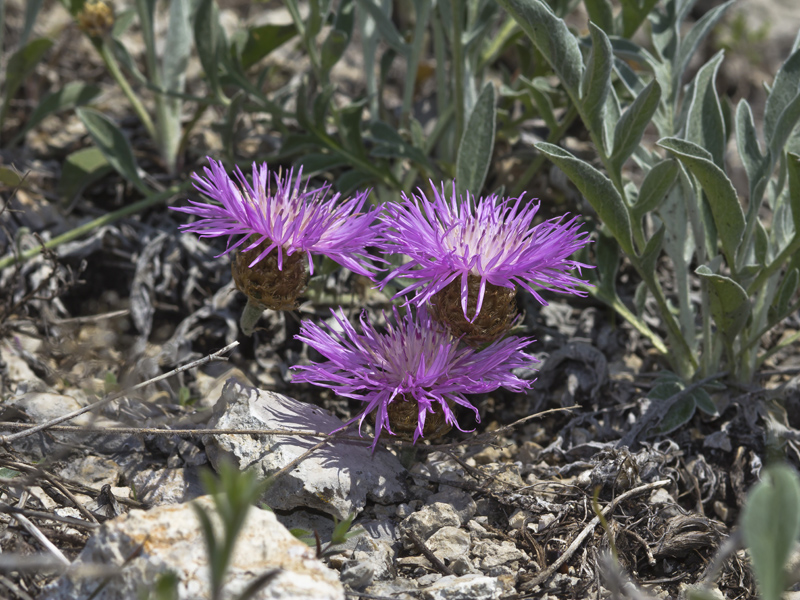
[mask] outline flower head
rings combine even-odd
[[[283,269],[284,251],[288,257],[297,252],[306,252],[310,270],[313,275],[312,253],[325,255],[356,273],[369,277],[374,269],[365,248],[373,243],[377,233],[372,224],[376,216],[376,209],[364,209],[369,191],[358,193],[355,197],[339,203],[340,193],[330,196],[330,184],[311,190],[301,183],[302,167],[295,176],[293,168],[283,178],[280,173],[271,174],[266,165],[252,164],[252,186],[237,166],[235,180],[229,176],[220,162],[209,159],[210,167],[204,167],[205,177],[194,173],[195,187],[216,202],[210,203],[189,200],[190,206],[173,209],[200,217],[199,221],[179,226],[182,230],[196,233],[203,237],[229,236],[226,254],[242,246],[241,253],[258,249],[247,266],[252,267],[276,250],[278,270]]]
[[[414,442],[427,431],[426,419],[439,414],[447,424],[464,431],[458,424],[452,407],[457,404],[473,410],[479,422],[478,410],[465,398],[464,393],[484,393],[504,387],[512,391],[521,391],[530,387],[532,381],[523,380],[512,373],[512,369],[533,364],[537,359],[521,351],[534,340],[511,337],[498,341],[479,351],[459,344],[459,340],[430,318],[424,307],[417,310],[415,316],[410,310],[403,318],[393,308],[394,323],[387,323],[386,333],[379,333],[363,312],[360,319],[361,333],[357,332],[341,311],[332,312],[337,325],[336,329],[305,321],[297,338],[321,353],[329,362],[293,367],[300,371],[293,380],[329,387],[339,395],[360,400],[366,404],[362,413],[347,424],[359,419],[359,430],[367,414],[375,413],[375,444],[383,429],[394,435],[403,433],[404,423],[398,423],[399,416],[413,410],[414,418],[406,432],[412,433]]]
[[[429,200],[421,190],[410,198],[403,194],[401,204],[387,204],[381,216],[381,245],[385,251],[408,255],[411,260],[389,273],[381,285],[396,277],[405,277],[417,280],[399,292],[397,296],[416,291],[416,295],[407,301],[421,305],[452,284],[460,287],[460,301],[463,317],[472,323],[481,311],[488,285],[514,289],[517,284],[531,293],[542,304],[547,304],[534,287],[585,296],[586,292],[579,287],[587,283],[567,271],[590,266],[568,259],[571,255],[589,241],[587,233],[580,232],[577,217],[553,219],[531,226],[540,204],[523,202],[523,197],[504,199],[494,195],[477,200],[468,194],[465,201],[458,198],[454,184],[448,200],[443,183],[439,190],[432,184],[434,200]],[[475,288],[470,295],[470,280],[475,281]]]

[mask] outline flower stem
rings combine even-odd
[[[248,297],[247,303],[242,313],[240,320],[240,326],[244,334],[248,336],[252,336],[256,324],[261,317],[265,309],[262,305],[258,304]]]
[[[123,75],[116,60],[105,43],[102,43],[98,48],[99,53],[109,72],[121,89],[152,139],[157,142],[157,133],[154,125],[146,109]]]

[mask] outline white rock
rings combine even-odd
[[[405,470],[395,456],[380,447],[373,454],[368,441],[335,440],[314,452],[285,474],[266,493],[264,500],[271,508],[285,510],[301,507],[317,509],[342,519],[363,509],[368,499],[384,504],[400,502],[406,498]],[[235,380],[228,380],[210,422],[210,427],[218,429],[263,429],[308,430],[329,433],[342,427],[343,422],[323,409],[279,394],[246,386]],[[321,440],[306,436],[274,435],[245,436],[241,435],[210,435],[203,438],[210,461],[216,468],[223,459],[231,460],[241,468],[255,469],[260,477],[266,477],[278,471],[302,455]]]
[[[460,556],[464,556],[469,552],[470,546],[470,536],[468,532],[462,529],[450,526],[446,526],[439,529],[432,534],[426,542],[428,547],[440,560],[447,561],[451,561]]]
[[[432,585],[422,590],[422,597],[426,600],[496,600],[500,598],[503,592],[503,586],[498,579],[477,574],[469,574],[458,577],[454,576],[445,576]]]
[[[407,536],[409,531],[413,531],[422,541],[426,541],[435,531],[443,527],[458,527],[461,523],[460,517],[454,508],[449,505],[442,503],[435,503],[430,505],[425,506],[402,521],[398,527],[398,531],[405,537],[404,544],[408,547],[412,547],[413,543]]]
[[[113,600],[139,597],[140,591],[151,586],[158,574],[171,571],[178,575],[178,596],[179,600],[201,600],[209,598],[209,569],[207,551],[196,514],[189,504],[157,507],[149,511],[134,510],[105,524],[89,541],[69,571],[46,588],[39,600],[86,600],[98,587],[97,578],[84,578],[70,574],[89,564],[121,567],[120,574],[110,579],[94,600]],[[225,586],[226,597],[238,595],[255,577],[273,568],[281,569],[280,573],[253,597],[260,600],[344,600],[344,592],[336,574],[315,558],[314,550],[299,541],[279,523],[272,512],[253,507],[249,512],[235,547]],[[213,509],[212,497],[206,496],[195,501],[207,509]]]

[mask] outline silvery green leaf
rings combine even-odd
[[[218,9],[215,0],[201,0],[195,16],[194,31],[195,47],[204,72],[207,78],[210,90],[217,98],[221,98],[223,94],[219,84],[219,56],[218,49],[220,25]]]
[[[678,272],[676,276],[686,275],[685,268],[691,260],[694,250],[694,242],[691,229],[687,227],[688,219],[685,200],[682,195],[680,186],[674,186],[667,195],[665,200],[658,209],[658,214],[666,226],[667,232],[664,243],[665,250],[672,259]]]
[[[657,261],[663,246],[666,231],[666,227],[663,223],[653,236],[647,242],[641,256],[641,264],[644,271],[655,271]]]
[[[667,1],[660,10],[654,10],[648,16],[651,26],[651,37],[654,48],[658,56],[668,63],[673,61],[678,49],[679,31],[679,18],[676,12],[676,2],[672,1]]]
[[[4,87],[5,91],[0,114],[0,124],[1,126],[7,112],[9,104],[16,94],[23,82],[33,71],[46,52],[52,47],[53,41],[47,38],[39,38],[31,41],[11,55],[6,66]]]
[[[678,162],[673,159],[665,159],[654,166],[647,174],[641,186],[637,202],[632,208],[632,212],[637,218],[641,218],[648,212],[656,210],[663,200],[677,178],[679,170]]]
[[[109,164],[129,181],[140,191],[145,194],[149,193],[149,189],[139,176],[138,167],[129,141],[118,127],[107,117],[96,110],[84,107],[80,107],[75,110],[95,143],[107,160]]]
[[[625,162],[639,145],[645,130],[650,123],[655,112],[658,107],[661,95],[661,89],[657,81],[653,80],[642,91],[622,115],[616,125],[614,135],[614,147],[611,157],[612,165],[619,171]]]
[[[621,16],[622,24],[622,35],[627,38],[632,37],[639,27],[644,21],[657,3],[659,0],[638,0],[630,1],[621,2],[622,6]]]
[[[755,220],[754,240],[753,247],[755,260],[759,265],[764,266],[771,257],[768,256],[769,246],[769,241],[767,232],[760,220]]]
[[[738,151],[748,178],[751,199],[757,207],[760,203],[760,195],[756,195],[754,191],[759,179],[763,177],[764,162],[767,158],[762,154],[756,132],[751,108],[747,100],[742,99],[737,106],[736,115],[736,138]]]
[[[710,154],[702,148],[685,140],[674,138],[663,138],[658,145],[672,152],[697,179],[704,191],[713,216],[713,220],[729,264],[735,264],[736,250],[740,243],[745,229],[744,214],[732,183],[725,173],[712,162]]]
[[[702,147],[710,152],[716,165],[722,169],[726,140],[723,119],[719,98],[716,91],[715,83],[718,70],[725,53],[721,50],[699,70],[694,79],[693,93],[687,115],[686,139]]]
[[[589,15],[590,20],[593,22],[605,32],[610,35],[614,33],[614,21],[613,8],[610,0],[585,0],[584,4]]]
[[[769,143],[770,157],[775,163],[782,154],[786,143],[794,129],[800,119],[800,87],[798,94],[786,106],[778,118],[774,133]]]
[[[624,251],[630,255],[634,255],[630,218],[624,202],[619,193],[608,178],[598,170],[559,147],[552,144],[541,142],[534,145],[542,152],[567,175],[599,215],[600,219],[610,230]]]
[[[531,39],[537,48],[556,72],[565,88],[576,103],[580,97],[580,87],[583,76],[584,66],[577,40],[562,19],[556,16],[547,4],[540,0],[498,0],[499,4],[514,18],[523,30]]]
[[[133,78],[139,85],[147,86],[149,82],[145,76],[140,70],[136,62],[130,54],[126,46],[117,39],[112,38],[108,42],[110,48],[114,56]]]
[[[795,236],[800,235],[800,155],[791,153],[787,154],[787,162],[789,181],[789,201],[791,208],[795,232]]]
[[[553,112],[553,105],[550,96],[552,89],[545,78],[541,77],[534,78],[532,81],[521,76],[520,79],[525,86],[538,110],[540,116],[551,130],[558,128],[558,121]]]
[[[371,16],[384,42],[402,56],[408,56],[410,50],[408,44],[403,39],[388,15],[372,0],[356,0],[361,7]]]
[[[192,38],[192,31],[190,20],[188,0],[171,0],[169,4],[169,23],[164,50],[162,78],[161,84],[164,89],[171,92],[182,92],[184,88],[185,75],[191,50]]]
[[[786,275],[780,285],[769,309],[769,320],[776,323],[786,317],[791,302],[798,288],[798,282],[800,279],[800,270],[793,268]]]
[[[732,344],[736,337],[745,326],[751,311],[751,307],[748,295],[744,289],[732,279],[723,275],[715,274],[705,265],[701,265],[694,272],[707,280],[709,289],[710,309],[715,322],[728,344]]]
[[[611,86],[606,97],[605,107],[603,113],[602,133],[605,149],[605,153],[609,154],[613,151],[615,128],[619,121],[621,116],[621,111],[619,99],[615,88]]]
[[[590,22],[589,27],[592,43],[586,71],[582,80],[581,91],[581,113],[590,131],[604,139],[603,130],[605,103],[611,85],[612,55],[611,46],[607,36],[599,27]]]
[[[321,48],[321,64],[323,72],[327,74],[334,65],[340,60],[350,41],[352,33],[355,17],[355,8],[352,0],[344,0],[339,7],[332,27]]]
[[[741,516],[741,526],[744,539],[758,584],[760,597],[764,600],[780,600],[786,586],[785,565],[795,547],[800,531],[800,482],[796,473],[789,465],[776,464],[767,468],[762,476],[762,480],[750,491]]]
[[[641,79],[631,67],[626,62],[615,56],[614,61],[614,69],[620,80],[633,98],[637,97],[643,90],[645,86]]]
[[[764,137],[769,147],[774,137],[778,132],[777,128],[779,119],[786,108],[796,97],[800,88],[800,48],[788,58],[777,72],[770,92],[766,102],[764,117]]]
[[[693,394],[687,394],[679,399],[670,406],[660,423],[654,428],[653,433],[663,435],[670,433],[684,425],[693,417],[696,410],[696,402]]]
[[[24,137],[26,133],[37,126],[43,119],[49,115],[78,106],[87,104],[100,94],[101,90],[98,86],[75,81],[67,83],[62,89],[47,93],[41,100],[25,122],[24,126],[12,141],[10,145],[14,145],[19,140]]]
[[[488,82],[484,87],[473,109],[466,126],[458,149],[456,168],[456,188],[460,198],[467,190],[476,198],[480,195],[490,165],[494,147],[496,124],[496,102],[494,85]]]
[[[673,74],[673,95],[679,88],[682,77],[691,59],[695,54],[700,43],[721,18],[727,9],[732,5],[735,0],[727,0],[729,1],[708,11],[698,20],[686,36],[681,40]]]
[[[716,406],[707,391],[701,387],[699,387],[690,392],[694,399],[697,407],[705,413],[711,416],[718,416],[719,412]]]

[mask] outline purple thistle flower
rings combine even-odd
[[[266,246],[250,264],[251,268],[276,248],[278,253],[278,269],[283,269],[283,251],[289,256],[298,251],[307,252],[310,273],[313,274],[312,253],[325,255],[356,273],[369,277],[374,269],[364,249],[375,242],[376,230],[372,225],[377,213],[375,207],[364,210],[369,191],[358,193],[355,197],[338,204],[341,194],[337,193],[328,199],[331,184],[325,184],[321,188],[309,190],[308,183],[301,185],[302,167],[295,178],[293,168],[283,177],[278,173],[271,174],[266,164],[252,166],[253,185],[249,184],[240,169],[236,168],[236,181],[229,176],[221,163],[209,158],[210,168],[204,167],[205,177],[192,173],[196,188],[217,202],[211,203],[188,200],[192,206],[171,208],[200,217],[198,221],[180,226],[181,230],[196,233],[201,237],[229,236],[226,254],[243,245],[242,252],[254,249],[267,240]],[[274,189],[270,180],[274,176]],[[233,243],[235,236],[241,236]]]
[[[380,244],[385,251],[408,255],[411,260],[391,272],[380,284],[381,288],[394,277],[406,277],[418,280],[397,293],[395,297],[417,290],[417,294],[407,301],[420,306],[460,276],[461,304],[465,318],[472,323],[481,311],[487,283],[511,289],[518,285],[527,290],[543,305],[548,305],[533,286],[554,291],[585,296],[586,292],[579,288],[587,283],[567,271],[592,267],[567,258],[589,242],[589,234],[579,231],[578,217],[561,217],[530,226],[541,204],[525,203],[523,197],[504,199],[494,195],[477,200],[468,193],[466,201],[457,198],[454,182],[451,197],[447,199],[443,183],[440,191],[431,181],[435,199],[431,202],[421,190],[410,199],[403,193],[401,203],[386,205],[381,216],[381,235]],[[475,312],[471,319],[467,313],[469,275],[480,278],[480,285]]]
[[[424,308],[417,309],[415,317],[409,311],[404,318],[393,307],[394,323],[387,323],[386,333],[379,333],[362,311],[360,319],[362,333],[358,333],[340,309],[338,314],[331,310],[340,331],[303,320],[297,339],[306,343],[327,358],[330,362],[292,367],[300,371],[293,379],[298,382],[306,382],[332,389],[339,395],[360,400],[366,404],[363,412],[344,426],[359,419],[359,432],[366,415],[376,412],[374,448],[383,429],[395,436],[390,418],[393,404],[416,401],[418,411],[414,433],[414,443],[424,432],[426,415],[442,412],[447,423],[463,431],[457,422],[450,403],[472,409],[480,423],[479,411],[464,397],[464,393],[486,393],[501,387],[517,392],[530,388],[533,382],[521,379],[512,373],[512,369],[531,366],[539,360],[521,351],[534,340],[527,338],[508,337],[479,350],[464,346],[442,326],[431,319]]]

